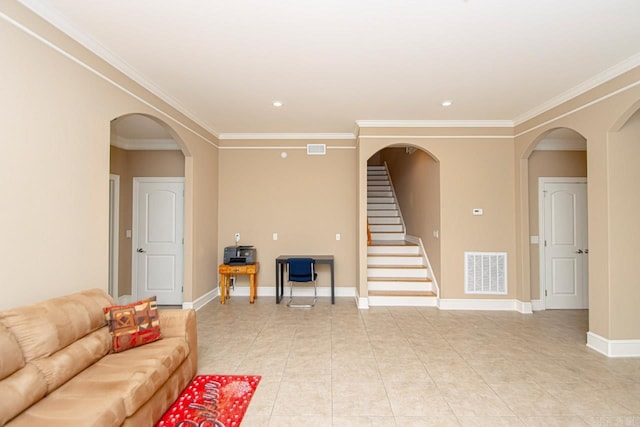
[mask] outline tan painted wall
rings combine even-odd
[[[380,150],[391,145],[413,145],[429,153],[439,162],[440,178],[439,182],[440,206],[440,272],[439,282],[442,299],[515,299],[517,295],[517,285],[515,279],[515,220],[513,208],[515,201],[514,195],[513,138],[503,134],[505,129],[463,129],[461,137],[456,138],[455,130],[450,130],[449,138],[438,138],[443,129],[415,129],[413,138],[405,130],[396,137],[392,137],[394,130],[387,128],[378,130],[369,128],[359,141],[359,172],[366,171],[367,159]],[[492,252],[506,252],[508,257],[508,294],[504,296],[491,295],[485,296],[464,294],[464,255],[465,251]],[[366,287],[363,283],[366,279],[366,251],[359,249],[359,276],[361,295]],[[359,202],[360,227],[366,227],[366,199]],[[484,208],[484,216],[472,216],[473,208]],[[360,192],[366,193],[365,181],[360,183]],[[474,130],[481,136],[473,138]]]
[[[439,283],[441,262],[440,249],[440,240],[433,237],[433,231],[440,231],[440,170],[438,162],[425,152],[421,150],[417,150],[409,155],[404,148],[390,148],[382,150],[378,155],[381,162],[386,162],[390,172],[408,235],[421,238],[433,269],[432,273]]]
[[[270,287],[275,285],[275,258],[282,254],[331,254],[335,256],[335,282],[337,287],[353,287],[355,283],[355,229],[356,219],[355,150],[353,141],[326,141],[328,146],[341,145],[348,148],[328,148],[326,156],[312,156],[306,155],[306,141],[250,141],[249,145],[264,148],[252,149],[224,149],[220,151],[220,191],[219,252],[218,263],[222,262],[223,248],[234,244],[234,232],[240,232],[242,245],[254,245],[257,249],[257,256],[260,263],[259,286]],[[318,266],[318,286],[330,286],[330,281],[328,266]],[[291,145],[295,147],[284,149],[273,149],[269,147]],[[247,286],[246,277],[240,277],[239,286]],[[272,233],[278,233],[278,241],[272,240]],[[341,240],[336,242],[335,233],[341,233]],[[287,151],[287,159],[281,157],[281,151]]]
[[[132,240],[126,236],[126,230],[132,230],[132,219],[133,177],[184,177],[185,163],[184,156],[181,151],[165,150],[160,151],[152,150],[124,150],[111,145],[110,150],[110,173],[120,175],[120,192],[119,205],[120,209],[119,222],[119,230],[118,287],[119,295],[132,295],[131,284]]]
[[[110,148],[110,121],[123,114],[140,113],[157,117],[165,121],[188,154],[185,171],[186,189],[185,301],[191,301],[212,290],[216,282],[215,274],[201,259],[217,259],[217,153],[215,137],[33,14],[15,1],[0,2],[0,11],[71,54],[108,78],[115,79],[121,88],[90,71],[5,20],[0,18],[0,61],[2,65],[0,112],[0,139],[4,143],[0,167],[3,177],[0,189],[5,198],[0,216],[0,230],[4,243],[0,251],[0,269],[3,273],[0,295],[0,309],[16,306],[93,287],[108,289],[108,187]]]
[[[608,143],[608,150],[610,187],[615,190],[610,193],[610,221],[611,311],[611,328],[614,339],[640,338],[640,280],[638,276],[638,263],[640,259],[640,190],[638,186],[640,182],[640,170],[637,163],[640,158],[640,109],[633,116],[619,132],[611,132]]]
[[[529,158],[529,166],[528,170],[529,174],[528,184],[529,192],[529,227],[531,236],[539,236],[539,219],[538,186],[538,178],[543,177],[587,177],[586,151],[534,151]],[[531,299],[536,300],[540,298],[540,281],[539,246],[536,244],[531,244],[530,259],[530,271]]]
[[[635,214],[634,208],[636,204],[628,188],[615,178],[622,167],[621,158],[638,163],[638,153],[628,144],[614,144],[616,137],[609,132],[620,125],[621,118],[627,118],[640,107],[640,66],[580,96],[579,101],[575,99],[516,127],[516,184],[518,205],[516,205],[518,259],[522,260],[518,274],[525,291],[529,288],[530,271],[528,163],[527,159],[533,148],[549,131],[561,127],[572,128],[587,139],[589,250],[589,328],[591,332],[607,339],[640,339],[640,312],[628,303],[636,298],[635,290],[628,288],[638,281],[620,263],[621,259],[628,260],[629,256],[637,258],[638,250],[633,239],[620,239],[613,231],[622,225],[633,233],[634,227],[630,220]],[[622,138],[637,141],[640,137],[635,126],[630,126]]]

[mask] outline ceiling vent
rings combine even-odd
[[[310,155],[325,155],[326,153],[326,145],[324,144],[307,144],[307,154]]]
[[[507,294],[507,253],[476,252],[465,252],[465,294],[494,294],[503,295]]]

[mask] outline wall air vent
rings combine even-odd
[[[325,155],[326,153],[326,145],[324,144],[307,144],[307,154],[310,155]]]
[[[465,252],[465,294],[494,294],[503,295],[507,294],[507,253],[478,252]]]

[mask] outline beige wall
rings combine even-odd
[[[328,147],[326,156],[313,156],[306,155],[306,141],[246,141],[250,146],[262,148],[242,149],[225,148],[220,151],[220,180],[219,255],[218,262],[222,262],[223,248],[234,244],[234,232],[241,233],[240,245],[255,245],[260,264],[259,286],[270,287],[275,286],[275,272],[274,259],[281,254],[331,254],[335,256],[335,282],[337,287],[355,287],[355,229],[356,219],[355,150],[352,141],[313,141],[319,143],[327,142]],[[319,266],[318,286],[329,286],[330,281],[328,266]],[[239,286],[246,286],[246,277],[240,277]],[[277,149],[272,148],[291,144],[290,148]],[[272,233],[278,233],[278,241],[272,240]],[[341,240],[336,242],[335,233],[341,233]],[[280,156],[284,150],[287,154],[286,159]],[[343,148],[331,148],[338,145]]]
[[[634,286],[637,281],[628,269],[633,262],[621,265],[632,257],[639,258],[635,239],[619,237],[624,233],[617,234],[615,230],[624,227],[626,235],[633,234],[635,225],[632,219],[635,215],[637,196],[616,177],[624,170],[628,170],[629,161],[637,164],[638,154],[635,148],[640,135],[633,124],[617,133],[610,132],[619,129],[627,118],[640,107],[640,87],[636,84],[640,79],[640,68],[636,68],[580,96],[516,127],[516,185],[518,202],[516,206],[518,259],[522,261],[519,265],[518,276],[525,290],[529,288],[530,272],[528,158],[534,146],[552,130],[562,127],[575,130],[587,139],[588,185],[589,277],[589,331],[606,339],[640,339],[640,312],[631,301],[638,301]],[[626,141],[635,140],[635,146],[631,143],[616,144],[618,136]],[[634,180],[632,173],[629,183]]]
[[[529,206],[529,228],[531,236],[539,236],[539,227],[538,178],[543,177],[587,177],[586,151],[534,151],[529,158],[528,172]],[[532,244],[530,254],[530,273],[531,299],[536,300],[540,298],[540,281],[539,246],[536,244]]]
[[[132,230],[132,219],[133,177],[184,177],[185,165],[185,158],[181,151],[169,150],[158,151],[154,150],[124,150],[111,145],[110,150],[110,173],[120,175],[119,222],[119,228],[118,239],[119,243],[118,272],[118,295],[132,295],[131,285],[132,239],[126,236],[126,230]]]
[[[438,162],[423,150],[418,150],[408,155],[404,147],[397,147],[384,149],[372,157],[379,157],[379,161],[387,163],[408,235],[421,238],[433,270],[432,273],[439,283],[441,262],[439,239],[433,236],[433,231],[440,231],[440,170]]]
[[[0,269],[3,273],[0,295],[0,309],[16,306],[93,287],[108,289],[108,224],[110,141],[110,121],[123,114],[140,113],[156,117],[165,122],[188,154],[186,169],[185,301],[192,301],[214,288],[217,274],[201,259],[215,260],[217,256],[217,153],[215,137],[102,61],[14,1],[0,2],[0,11],[84,63],[87,69],[6,20],[0,19],[0,59],[2,66],[0,113],[0,139],[5,143],[0,165],[3,177],[0,190],[4,196],[0,227],[4,243],[0,251]],[[113,79],[120,87],[107,80]]]
[[[515,278],[515,220],[513,208],[515,204],[513,156],[513,137],[509,135],[509,131],[501,128],[483,128],[447,129],[448,137],[439,137],[443,132],[442,128],[412,129],[413,137],[406,128],[401,130],[388,128],[374,129],[368,128],[359,138],[359,172],[366,171],[367,160],[378,151],[391,145],[411,145],[430,153],[439,163],[440,231],[440,266],[433,266],[435,270],[439,268],[439,283],[442,299],[517,299],[518,288]],[[465,251],[490,252],[506,252],[508,257],[508,295],[469,295],[464,293],[464,255]],[[361,297],[366,291],[366,241],[359,241],[359,288]],[[360,227],[366,227],[366,197],[359,204]],[[484,216],[474,216],[471,211],[475,208],[483,208]],[[366,195],[366,180],[359,184],[361,193]],[[420,233],[431,233],[431,225],[427,225]]]
[[[640,188],[640,170],[637,165],[640,158],[640,109],[624,126],[620,131],[609,133],[608,149],[610,187],[615,190],[610,193],[610,248],[611,316],[611,329],[614,339],[640,338],[640,286],[638,276],[638,263],[640,259]]]

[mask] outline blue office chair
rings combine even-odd
[[[311,258],[289,258],[287,261],[287,265],[289,274],[290,292],[290,299],[286,306],[297,308],[310,308],[315,306],[317,299],[317,273],[315,273],[315,260]],[[294,281],[296,283],[301,283],[314,282],[314,296],[312,304],[292,304],[293,298],[292,294]]]

